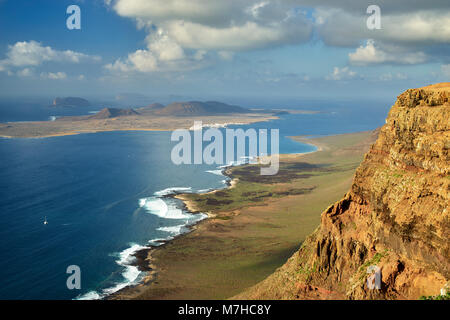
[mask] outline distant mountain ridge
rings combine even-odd
[[[153,103],[143,108],[155,110],[161,109],[165,107],[163,104],[157,103]]]
[[[199,116],[216,115],[238,113],[248,113],[252,111],[241,107],[214,101],[203,102],[197,101],[191,101],[189,102],[175,102],[168,105],[164,107],[162,104],[155,103],[147,107],[142,108],[142,110],[150,110],[154,112],[154,114],[164,116]]]
[[[89,115],[89,119],[107,119],[120,117],[124,116],[141,115],[133,109],[125,109],[109,108],[105,108],[100,111],[94,115],[90,116]]]
[[[90,102],[87,100],[83,98],[77,97],[58,97],[53,100],[52,106],[57,107],[86,107],[91,106]]]

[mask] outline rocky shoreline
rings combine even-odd
[[[140,250],[133,254],[135,261],[130,265],[138,267],[139,271],[148,273],[137,283],[132,284],[104,298],[107,299],[120,299],[123,292],[125,292],[139,285],[149,285],[157,279],[158,272],[158,268],[152,261],[152,254],[154,250],[161,249],[173,240],[180,238],[194,231],[202,224],[206,222],[210,219],[216,216],[213,212],[207,212],[199,210],[195,204],[195,202],[187,198],[186,195],[199,194],[213,194],[228,189],[234,188],[239,182],[239,178],[233,178],[233,168],[237,168],[249,163],[245,163],[235,166],[229,166],[222,169],[221,172],[225,179],[226,187],[218,189],[213,189],[205,193],[192,193],[178,192],[176,191],[168,195],[165,195],[161,198],[169,198],[181,200],[183,204],[181,209],[185,212],[193,215],[198,214],[206,214],[208,217],[197,222],[191,225],[186,226],[190,231],[179,234],[168,240],[161,240],[155,241],[160,245],[154,246],[150,245],[146,248]],[[292,156],[305,155],[317,152],[323,150],[323,145],[319,143],[306,142],[308,139],[304,137],[298,137],[297,141],[310,144],[316,147],[317,149],[310,152],[291,154],[279,155],[287,157]]]
[[[183,204],[182,209],[183,211],[193,215],[203,213],[209,216],[205,219],[201,220],[191,225],[186,226],[190,231],[179,234],[168,240],[161,240],[153,241],[160,244],[156,246],[149,245],[147,248],[140,250],[133,254],[135,261],[130,265],[137,267],[141,272],[145,272],[147,274],[138,283],[132,284],[106,297],[107,300],[119,298],[122,292],[123,292],[141,284],[148,285],[157,279],[158,269],[152,262],[152,253],[156,248],[161,249],[170,242],[187,234],[194,231],[197,227],[199,225],[215,215],[214,214],[197,210],[193,202],[182,196],[186,193],[176,191],[171,194],[162,196],[162,198],[173,198],[181,200]],[[226,188],[214,189],[206,193],[213,193],[222,190],[235,187],[237,179],[231,179],[232,172],[229,167],[222,169],[222,175],[227,178],[225,179]]]

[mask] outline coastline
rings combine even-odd
[[[240,185],[238,178],[233,177],[233,171],[237,170],[243,166],[233,166],[235,167],[223,169],[222,174],[227,177],[228,184],[226,188],[211,190],[208,192],[199,194],[191,193],[176,193],[168,196],[181,200],[185,210],[191,214],[204,213],[208,215],[208,217],[193,224],[188,226],[189,231],[178,235],[167,241],[164,241],[157,246],[146,248],[135,253],[134,255],[136,259],[135,264],[140,270],[148,272],[140,282],[132,284],[105,298],[108,299],[139,299],[143,298],[158,299],[158,295],[154,296],[153,294],[147,296],[147,291],[151,291],[152,283],[159,287],[159,281],[155,281],[161,273],[167,272],[166,268],[161,266],[162,262],[160,258],[161,253],[171,251],[174,246],[190,247],[185,243],[192,238],[197,238],[212,228],[222,228],[222,222],[232,221],[236,214],[242,215],[242,212],[237,213],[234,211],[229,215],[218,214],[215,210],[208,211],[200,207],[198,201],[192,199],[193,196],[214,196],[218,193],[228,192]],[[299,160],[307,157],[311,157],[332,149],[325,143],[321,140],[334,139],[346,139],[346,135],[339,135],[335,136],[318,138],[292,137],[297,141],[310,144],[315,146],[316,150],[309,152],[297,154],[284,154],[279,156],[284,161],[298,163]],[[252,203],[247,206],[251,207],[261,205],[256,203]],[[345,188],[349,184],[348,177],[345,182]],[[367,138],[369,135],[366,131],[363,138]],[[291,197],[289,191],[286,198]],[[350,176],[353,170],[346,175]]]
[[[143,116],[139,117],[127,116],[116,118],[97,120],[76,120],[15,122],[0,123],[0,137],[9,139],[16,138],[48,138],[93,133],[121,131],[171,131],[179,129],[184,129],[191,130],[195,121],[203,121],[203,127],[223,127],[236,124],[247,125],[252,123],[263,122],[279,119],[278,116],[270,114],[242,114],[225,116],[221,115],[193,117],[153,117]]]
[[[123,129],[108,129],[104,130],[100,129],[96,130],[66,132],[54,134],[45,135],[37,136],[29,136],[19,137],[3,135],[0,135],[0,138],[11,139],[41,139],[57,137],[69,136],[85,134],[89,134],[105,132],[110,132],[131,131],[169,131],[171,130],[153,129],[140,129],[130,128],[127,128]]]
[[[173,197],[182,201],[186,209],[186,211],[192,214],[200,213],[200,209],[195,205],[195,202],[187,198],[185,193],[180,193],[182,194],[177,194],[173,195]],[[230,189],[234,188],[239,181],[238,179],[231,179],[230,174],[231,176],[231,173],[225,169],[223,170],[222,171],[222,175],[227,178],[226,181],[226,187],[224,188],[218,189],[214,189],[204,193],[193,193],[196,194],[213,194],[219,191],[226,189]],[[216,216],[211,212],[201,212],[205,214],[210,218]],[[236,167],[245,165],[246,164],[242,164],[237,166]]]
[[[186,213],[193,216],[200,214],[206,215],[206,217],[198,220],[191,224],[185,224],[186,231],[170,237],[168,239],[150,240],[148,245],[132,254],[135,260],[128,266],[137,267],[140,272],[145,272],[146,274],[137,282],[129,284],[125,287],[103,297],[99,295],[97,299],[103,299],[110,300],[120,296],[123,291],[126,291],[140,285],[149,285],[156,280],[158,273],[157,265],[153,263],[152,254],[155,249],[161,249],[170,242],[176,239],[181,238],[185,235],[194,232],[198,226],[209,219],[216,217],[212,212],[207,212],[201,211],[196,207],[194,202],[186,198],[187,193],[174,191],[170,193],[162,196],[162,199],[167,198],[172,198],[180,200],[182,204],[181,210]],[[225,188],[212,189],[203,193],[198,192],[188,193],[191,194],[213,194],[222,190],[234,188],[238,182],[238,179],[231,179],[231,173],[230,168],[246,165],[246,163],[235,165],[228,165],[221,169],[221,173],[225,178]],[[157,245],[151,244],[149,243],[157,243]]]

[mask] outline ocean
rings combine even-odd
[[[189,231],[189,226],[206,217],[203,213],[194,215],[184,211],[180,200],[164,197],[174,192],[205,192],[226,187],[226,179],[220,172],[217,165],[174,165],[170,158],[171,150],[176,143],[170,141],[170,132],[109,132],[37,139],[0,139],[0,248],[2,255],[0,262],[0,299],[91,299],[104,297],[128,285],[136,283],[145,275],[132,265],[134,252]],[[278,120],[230,128],[280,129],[280,153],[301,153],[314,151],[316,147],[292,141],[288,136],[305,135],[314,136],[371,130],[383,125],[386,114],[382,109],[352,110],[312,114],[296,114],[284,115]],[[81,290],[69,290],[66,285],[67,276],[66,270],[69,265],[78,265],[81,271]]]

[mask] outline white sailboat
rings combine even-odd
[[[46,216],[45,215],[44,224],[45,225],[49,224],[48,223],[47,218],[46,220]]]

